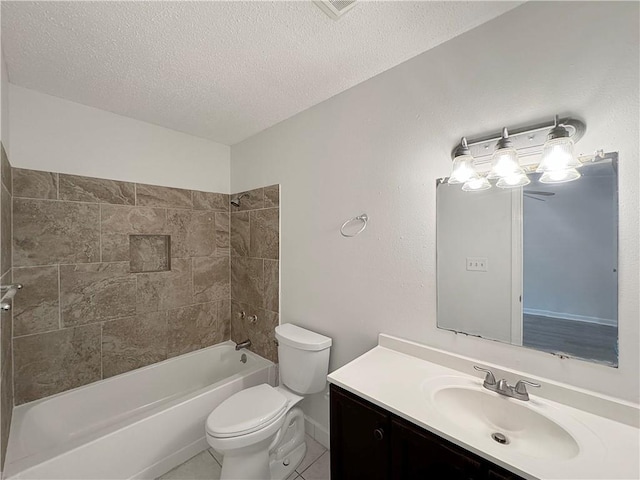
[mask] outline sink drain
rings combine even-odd
[[[503,444],[508,444],[509,442],[508,438],[503,434],[498,432],[497,432],[491,434],[492,439],[498,443]]]

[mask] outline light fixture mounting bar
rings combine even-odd
[[[547,139],[548,132],[556,125],[555,119],[545,122],[514,129],[509,129],[509,138],[521,157],[524,157],[540,153]],[[502,137],[502,130],[489,135],[471,139],[467,139],[467,144],[476,165],[489,162],[496,146]],[[580,140],[586,131],[586,127],[585,122],[569,117],[559,119],[558,124],[565,126],[569,132],[570,137],[573,139],[574,143]],[[452,151],[452,158],[454,158],[458,144]]]

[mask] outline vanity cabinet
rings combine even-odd
[[[374,479],[423,480],[520,480],[521,478],[468,451],[341,388],[331,384],[331,480]]]
[[[331,384],[330,411],[331,433],[331,479],[359,479],[382,480],[390,478],[390,435],[391,419],[388,412]]]

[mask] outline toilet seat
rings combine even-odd
[[[287,411],[289,402],[287,398],[278,390],[267,384],[263,384],[240,391],[221,403],[209,416],[206,423],[206,430],[209,435],[219,438],[235,437],[248,434],[259,430],[270,424],[277,422]]]

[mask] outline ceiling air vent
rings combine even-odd
[[[339,19],[342,16],[348,11],[355,6],[357,0],[315,0],[316,5],[322,10],[331,18],[335,20]]]

